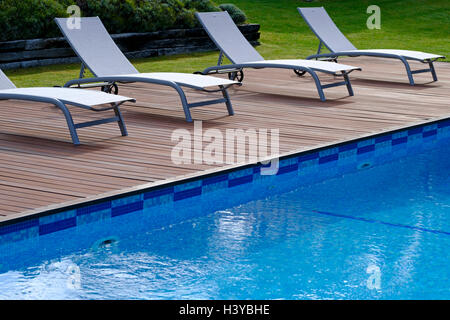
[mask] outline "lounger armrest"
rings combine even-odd
[[[23,94],[13,93],[4,93],[0,92],[0,100],[20,100],[37,102],[48,103],[58,106],[63,105],[65,104],[61,101],[55,98],[49,97],[36,96]],[[80,105],[76,105],[87,109],[91,109],[91,106],[84,105]]]

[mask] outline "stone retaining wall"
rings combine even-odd
[[[152,57],[184,53],[210,51],[216,49],[215,45],[210,39],[202,28],[197,28],[193,29],[181,29],[142,33],[133,33],[115,34],[111,36],[128,58]],[[66,63],[75,63],[79,61],[65,39],[62,37],[58,38],[23,40],[19,40],[4,42],[0,42],[0,69],[8,69],[23,68],[46,65]],[[239,28],[249,41],[254,45],[258,45],[260,36],[258,24],[248,24],[239,26]]]

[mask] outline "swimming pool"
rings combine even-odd
[[[207,177],[201,181],[191,181],[181,186],[173,186],[135,195],[61,213],[57,219],[52,215],[40,217],[38,222],[22,221],[28,228],[4,226],[0,233],[0,299],[42,298],[47,299],[450,299],[450,218],[450,121],[446,121],[354,142],[281,160],[279,174],[274,176],[260,176],[256,167],[249,166],[239,171]],[[25,232],[28,236],[18,240],[16,234]],[[75,218],[76,226],[66,226]],[[48,231],[58,225],[58,232]]]

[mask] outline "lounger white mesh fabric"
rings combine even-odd
[[[113,95],[98,91],[88,90],[83,90],[71,88],[45,87],[32,87],[28,88],[16,88],[0,90],[0,93],[7,94],[16,94],[33,97],[46,97],[60,100],[62,102],[71,105],[76,105],[95,106],[103,104],[107,104],[116,103],[124,101],[133,101],[134,99],[118,95]]]
[[[123,96],[109,94],[97,91],[54,87],[43,87],[17,88],[4,73],[0,69],[0,100],[20,100],[49,103],[53,104],[63,112],[72,138],[72,142],[77,145],[80,143],[76,129],[111,122],[118,122],[122,135],[127,135],[126,129],[119,107],[122,104],[127,101],[134,102],[134,99]],[[71,105],[98,112],[103,111],[114,110],[116,116],[108,118],[75,124],[69,110],[66,105]],[[111,105],[109,106],[102,106],[103,105]],[[101,106],[97,108],[94,106]]]
[[[417,51],[406,50],[386,49],[363,49],[359,50],[352,50],[346,51],[351,53],[353,52],[357,54],[372,53],[384,54],[389,55],[393,55],[402,56],[412,60],[417,60],[421,61],[430,60],[434,60],[440,58],[446,58],[444,57],[445,56],[428,53]]]
[[[329,72],[337,73],[339,72],[346,71],[354,69],[358,69],[358,68],[344,64],[332,63],[324,61],[305,60],[299,59],[292,60],[288,59],[284,59],[282,60],[266,60],[262,61],[250,62],[248,63],[255,64],[259,64],[263,65],[267,64],[276,65],[290,65],[296,67],[307,67],[312,69],[316,71]]]
[[[427,72],[431,72],[434,82],[437,78],[434,68],[433,62],[440,58],[445,58],[445,56],[417,51],[390,49],[362,49],[358,50],[345,36],[338,28],[323,7],[310,7],[308,8],[298,8],[299,12],[310,28],[313,31],[320,41],[319,49],[317,54],[309,56],[308,59],[319,58],[335,58],[339,56],[372,56],[377,57],[392,58],[401,60],[405,66],[410,84],[414,86],[413,74]],[[411,71],[409,64],[406,60],[414,60],[429,64],[429,69],[424,69]],[[331,53],[320,53],[322,44],[329,49]]]
[[[210,87],[219,86],[226,84],[234,84],[237,82],[229,80],[211,76],[207,76],[195,74],[181,73],[163,72],[161,73],[144,73],[125,75],[123,76],[132,76],[138,78],[149,78],[156,79],[164,81],[170,81],[175,82],[180,85],[201,89]]]
[[[226,88],[239,82],[221,78],[183,73],[139,73],[118,47],[113,40],[98,17],[84,17],[80,19],[80,28],[74,29],[69,23],[67,18],[56,18],[55,20],[60,29],[71,46],[83,63],[95,76],[95,78],[85,79],[81,79],[83,72],[80,73],[80,79],[70,81],[64,86],[70,86],[103,81],[114,84],[118,83],[141,82],[170,86],[176,90],[179,95],[187,121],[192,121],[190,108],[219,103],[226,103],[229,115],[233,114],[232,106]],[[223,98],[210,100],[197,103],[188,103],[184,92],[181,88],[181,86],[192,88],[197,90],[214,91],[209,87],[220,87],[216,91],[222,92]]]
[[[346,65],[328,62],[303,60],[299,59],[295,60],[265,60],[253,47],[234,23],[227,11],[223,12],[197,12],[196,16],[212,40],[221,51],[221,55],[217,66],[210,67],[203,70],[202,74],[221,73],[221,70],[235,69],[242,73],[242,69],[247,68],[282,68],[295,70],[298,75],[307,72],[313,77],[321,100],[324,101],[325,97],[322,89],[334,86],[342,85],[346,85],[350,95],[354,95],[348,77],[348,73],[361,68]],[[342,75],[346,81],[327,85],[321,85],[315,71],[338,75]],[[233,64],[229,65],[221,65],[221,57],[223,53]],[[236,77],[237,72],[229,72],[230,77]]]

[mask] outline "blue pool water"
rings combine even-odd
[[[366,159],[358,170],[314,183],[306,183],[293,174],[274,177],[259,185],[236,186],[231,193],[227,189],[177,204],[169,203],[143,213],[125,215],[31,239],[0,246],[0,299],[20,298],[67,299],[323,299],[450,299],[450,149],[447,140],[442,140],[429,150],[374,166]]]

